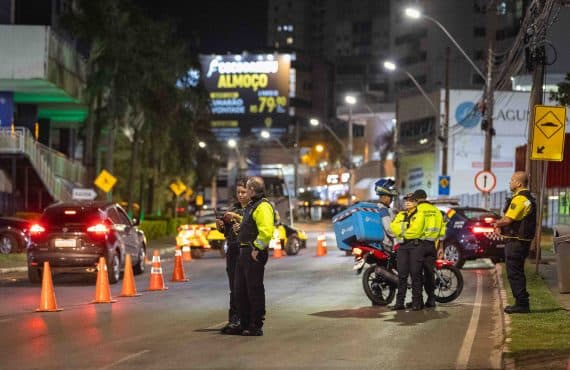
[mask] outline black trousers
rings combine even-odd
[[[423,243],[424,255],[424,259],[422,267],[423,275],[424,288],[429,299],[427,300],[434,299],[435,282],[435,278],[434,274],[436,255],[435,242],[433,241],[424,240]]]
[[[525,260],[528,256],[530,247],[530,241],[523,241],[509,238],[506,243],[505,250],[505,260],[507,272],[507,276],[510,284],[513,296],[517,306],[528,307],[529,305],[529,295],[526,289],[526,279],[524,269]]]
[[[229,304],[228,321],[231,323],[237,323],[239,320],[239,314],[236,295],[235,288],[235,280],[236,270],[239,254],[239,242],[234,242],[232,243],[228,243],[228,249],[226,253],[226,270],[228,277],[229,286],[230,294]]]
[[[420,240],[414,240],[403,243],[399,248],[397,252],[397,267],[399,280],[396,304],[400,306],[404,304],[407,288],[407,280],[409,275],[411,275],[412,283],[412,306],[420,306],[423,300],[422,297],[422,269],[425,251]]]
[[[264,268],[268,258],[268,251],[259,251],[257,257],[258,261],[254,261],[251,255],[252,247],[240,247],[235,279],[235,288],[240,318],[240,324],[243,329],[258,329],[262,328],[265,314],[265,292],[263,280],[264,280]]]

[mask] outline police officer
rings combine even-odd
[[[417,201],[413,193],[408,193],[404,198],[404,206],[405,210],[398,213],[390,226],[395,236],[403,240],[397,252],[397,266],[399,281],[396,303],[393,307],[394,310],[402,310],[406,308],[404,304],[407,288],[407,283],[408,275],[411,275],[412,281],[412,310],[421,310],[423,301],[422,296],[422,268],[424,256],[424,250],[420,239],[423,234],[424,226],[424,221],[417,209]]]
[[[422,247],[424,251],[424,256],[422,269],[424,288],[427,295],[427,299],[425,303],[425,307],[435,307],[436,303],[434,294],[435,288],[434,274],[436,255],[436,240],[444,236],[446,229],[444,223],[443,216],[439,209],[431,203],[427,201],[427,194],[423,189],[419,189],[414,192],[414,197],[418,200],[417,211],[424,219],[424,224],[423,233],[420,238],[422,242]]]
[[[524,262],[529,253],[530,244],[535,235],[537,217],[535,200],[527,188],[528,182],[528,176],[525,172],[519,171],[512,175],[509,185],[513,195],[507,206],[504,216],[497,221],[496,225],[499,229],[500,234],[506,239],[505,256],[507,275],[516,304],[505,307],[504,312],[508,314],[517,313],[526,313],[530,312],[529,300],[529,295],[526,289],[526,279],[524,269]]]
[[[236,271],[235,286],[240,316],[240,324],[243,336],[262,336],[263,321],[265,317],[264,267],[268,259],[268,246],[273,234],[274,226],[274,210],[271,204],[265,197],[265,188],[263,179],[259,177],[252,177],[247,182],[247,192],[250,200],[244,211],[243,220],[239,228],[238,238],[240,243],[240,251]]]
[[[239,225],[242,219],[244,209],[249,201],[246,186],[247,178],[239,178],[236,182],[236,196],[237,202],[223,215],[222,219],[216,219],[216,226],[217,230],[223,233],[225,237],[227,246],[226,255],[226,270],[228,277],[230,293],[228,320],[228,324],[221,329],[223,334],[241,333],[240,322],[240,318],[237,306],[236,292],[234,287],[235,283],[235,274],[239,253],[238,227],[234,227],[235,224]]]
[[[390,227],[390,225],[395,215],[391,206],[394,197],[398,195],[398,192],[394,189],[395,184],[394,180],[387,178],[380,178],[375,184],[375,191],[379,198],[380,203],[379,204],[382,226],[384,231],[384,238],[382,242],[383,247],[392,250],[395,236]]]

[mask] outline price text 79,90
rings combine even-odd
[[[258,99],[258,105],[250,105],[250,113],[262,113],[266,112],[269,113],[273,113],[277,107],[284,107],[287,103],[287,98],[284,96],[276,96],[278,97],[270,96],[265,97],[261,95]]]

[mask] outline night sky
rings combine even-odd
[[[245,50],[252,51],[266,48],[267,20],[267,0],[227,0],[209,1],[163,0],[159,1],[153,0],[135,0],[135,2],[144,6],[153,16],[162,18],[171,17],[176,21],[181,36],[190,39],[196,34],[199,38],[199,52],[204,53],[220,53],[233,52],[237,53]]]

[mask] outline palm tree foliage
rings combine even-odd
[[[198,65],[197,58],[186,41],[177,37],[172,23],[152,19],[130,0],[77,0],[71,12],[63,20],[73,34],[89,46],[88,69],[86,89],[90,113],[84,130],[85,140],[85,163],[92,178],[101,167],[109,171],[120,179],[113,191],[115,199],[133,203],[136,191],[148,213],[163,205],[171,194],[167,186],[174,179],[181,178],[186,184],[209,181],[198,178],[196,155],[198,150],[196,132],[207,131],[208,103],[204,92],[200,89],[178,83],[190,68]],[[201,157],[200,164],[215,160]]]

